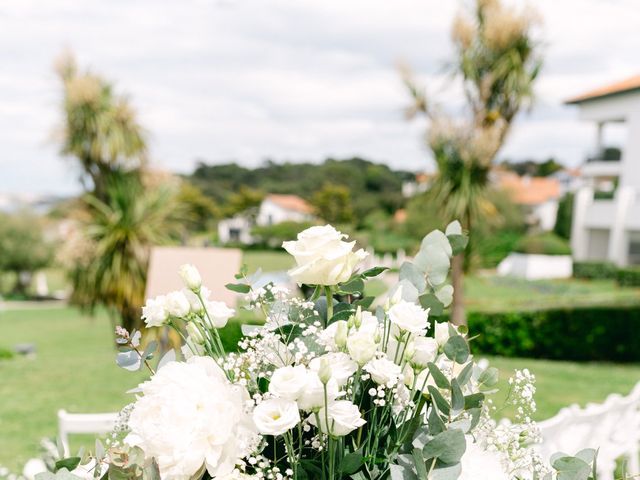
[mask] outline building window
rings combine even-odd
[[[640,265],[640,232],[629,232],[628,259],[628,263],[631,265]]]

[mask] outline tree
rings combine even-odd
[[[573,210],[574,194],[572,193],[566,193],[559,202],[555,225],[553,230],[555,234],[564,239],[569,240],[571,236]]]
[[[71,302],[92,311],[99,305],[106,307],[112,314],[120,316],[121,324],[129,330],[140,326],[140,309],[143,305],[150,246],[169,242],[178,237],[180,232],[177,219],[183,217],[181,206],[175,200],[175,193],[169,188],[162,186],[150,190],[145,188],[136,173],[127,173],[112,177],[105,186],[106,202],[91,193],[84,197],[84,208],[79,218],[84,237],[90,248],[85,248],[85,255],[77,261],[71,273],[73,288]]]
[[[312,203],[318,215],[327,222],[335,224],[350,223],[353,219],[353,211],[351,203],[351,197],[349,189],[343,185],[327,184],[322,187],[322,189],[313,194]]]
[[[48,266],[53,258],[53,250],[51,244],[45,241],[39,219],[29,214],[10,215],[0,214],[0,272],[9,272],[15,274],[15,281],[13,289],[14,293],[21,295],[25,295],[34,272]]]
[[[433,107],[422,89],[416,84],[407,68],[403,69],[404,80],[413,98],[413,103],[407,112],[409,117],[424,113],[431,120],[427,140],[438,168],[438,172],[432,188],[437,203],[448,220],[458,219],[471,235],[475,225],[496,212],[488,195],[489,175],[493,161],[504,142],[517,113],[530,104],[533,98],[532,87],[541,65],[537,42],[533,40],[532,27],[533,18],[530,11],[519,12],[504,5],[498,0],[477,0],[473,8],[458,15],[453,23],[452,36],[455,48],[455,57],[451,67],[452,74],[461,80],[467,107],[463,118],[454,118]],[[452,265],[452,277],[455,294],[452,309],[452,323],[465,324],[463,293],[464,257],[455,256]]]

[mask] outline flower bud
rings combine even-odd
[[[199,330],[193,322],[189,322],[186,326],[187,333],[189,338],[194,344],[199,345],[204,344],[204,338]]]
[[[336,321],[336,330],[334,339],[337,347],[340,349],[344,348],[346,344],[349,326],[344,320]]]
[[[411,361],[415,353],[415,347],[414,342],[410,342],[405,348],[404,359],[408,361]]]
[[[190,264],[184,264],[179,268],[179,273],[182,279],[187,287],[197,293],[200,290],[202,283],[201,277],[196,267]]]
[[[326,385],[331,379],[331,368],[329,362],[325,357],[320,360],[320,365],[318,371],[318,377],[322,383]]]
[[[362,323],[362,311],[361,306],[358,306],[354,318],[354,323],[355,327],[359,329]]]

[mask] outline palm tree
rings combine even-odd
[[[129,330],[140,325],[140,309],[143,304],[150,247],[154,245],[165,244],[179,237],[178,219],[184,218],[179,203],[175,202],[175,192],[169,188],[161,187],[146,192],[137,171],[110,177],[105,190],[107,200],[103,201],[93,194],[86,195],[80,221],[84,236],[91,248],[86,249],[87,255],[77,263],[72,272],[73,290],[71,301],[79,306],[92,310],[98,305],[105,306],[112,315],[112,319],[120,315],[122,325]]]
[[[442,213],[447,221],[458,219],[467,231],[471,231],[474,225],[487,219],[497,212],[489,197],[489,175],[493,161],[504,143],[516,114],[534,100],[532,87],[541,67],[541,59],[538,53],[539,47],[532,32],[534,16],[531,11],[519,12],[504,5],[498,0],[477,0],[472,10],[459,14],[453,23],[452,36],[455,47],[455,59],[450,67],[452,75],[462,81],[467,106],[466,117],[453,118],[432,107],[423,90],[416,85],[409,70],[403,68],[402,75],[414,102],[406,112],[410,118],[418,114],[425,114],[430,120],[427,142],[439,169],[432,188],[433,197],[443,208]],[[455,293],[452,308],[452,323],[465,324],[463,285],[465,259],[462,254],[453,258],[452,279]]]

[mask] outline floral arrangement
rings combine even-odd
[[[117,426],[104,447],[99,441],[88,469],[82,455],[56,463],[58,471],[90,471],[93,478],[190,480],[204,479],[383,479],[486,480],[552,478],[528,445],[536,440],[536,427],[529,417],[535,408],[533,378],[527,371],[518,372],[511,382],[518,414],[517,423],[496,425],[491,419],[492,403],[485,398],[497,383],[498,370],[472,360],[466,328],[437,321],[452,299],[453,289],[446,282],[452,256],[462,252],[468,241],[455,221],[444,232],[436,230],[425,237],[414,260],[401,265],[397,284],[383,303],[374,306],[375,299],[367,295],[366,282],[384,272],[382,267],[359,272],[358,264],[367,254],[330,225],[310,227],[282,246],[295,258],[296,266],[288,273],[298,284],[309,286],[310,297],[300,299],[285,288],[270,284],[256,289],[245,268],[228,288],[245,296],[246,308],[257,311],[265,318],[262,326],[246,326],[237,351],[226,351],[219,331],[236,312],[223,303],[212,300],[195,267],[187,264],[179,270],[186,288],[147,301],[142,314],[147,327],[170,327],[184,340],[179,361],[171,351],[153,368],[154,341],[142,348],[140,333],[118,329],[119,365],[130,370],[148,367],[152,376],[136,390],[136,400],[122,410]]]

